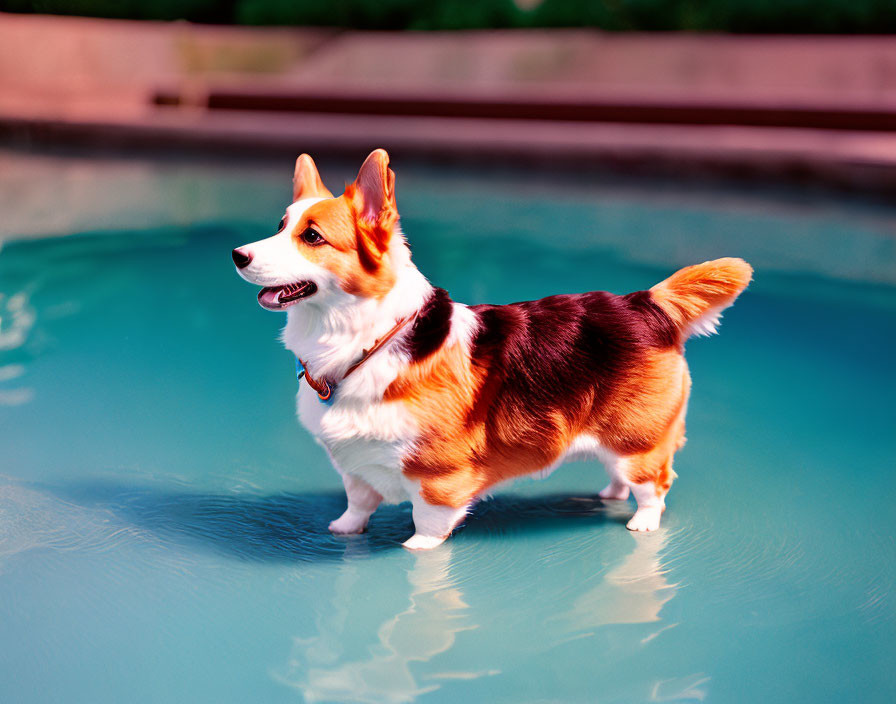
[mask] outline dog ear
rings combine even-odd
[[[319,175],[316,165],[310,156],[306,154],[301,154],[296,161],[293,183],[293,202],[297,201],[303,198],[315,197],[332,198],[333,194],[324,185]]]
[[[389,210],[395,211],[396,207],[394,191],[395,174],[389,167],[389,155],[384,149],[377,149],[370,154],[362,165],[353,185],[356,195],[362,203],[362,216],[369,221],[376,221],[384,211]]]
[[[385,150],[377,149],[370,154],[361,167],[357,177],[349,189],[357,213],[358,243],[363,262],[370,268],[375,268],[378,264],[387,248],[398,217],[394,188],[395,178],[394,172],[389,167],[389,156]]]

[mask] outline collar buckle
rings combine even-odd
[[[360,359],[351,365],[343,377],[342,382],[359,368],[377,351],[393,338],[403,328],[409,323],[417,319],[419,312],[415,312],[413,315],[400,319],[388,333],[381,338],[377,339],[369,349],[363,350]],[[321,402],[327,403],[332,401],[337,384],[326,379],[316,380],[309,374],[303,361],[297,355],[295,359],[296,367],[296,379],[300,382],[303,376],[311,388],[316,391]]]

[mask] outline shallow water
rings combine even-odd
[[[600,503],[603,471],[589,462],[566,465],[544,481],[522,481],[482,504],[452,540],[430,553],[410,554],[399,546],[412,530],[408,505],[380,509],[365,536],[338,540],[325,527],[345,506],[337,475],[293,416],[293,361],[275,340],[283,319],[256,306],[253,289],[234,275],[229,249],[273,231],[288,193],[289,171],[266,166],[101,162],[72,158],[46,165],[78,236],[48,239],[26,230],[37,196],[6,203],[27,240],[8,230],[0,256],[0,688],[3,702],[310,701],[369,702],[893,701],[892,653],[896,642],[894,489],[896,253],[892,211],[832,201],[567,181],[533,175],[448,173],[398,165],[400,206],[419,267],[461,301],[503,302],[595,288],[624,292],[649,287],[679,265],[723,255],[745,255],[758,269],[755,283],[723,320],[720,336],[687,346],[694,382],[687,433],[661,531],[635,536],[623,527],[634,505]],[[324,174],[333,185],[352,175],[335,164]],[[84,180],[105,184],[79,205]],[[172,182],[181,185],[172,217]],[[140,202],[138,219],[121,206]],[[24,158],[40,174],[42,158]],[[46,232],[67,231],[56,219]]]

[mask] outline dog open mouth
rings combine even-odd
[[[267,310],[276,311],[282,310],[302,299],[312,295],[317,291],[317,287],[312,281],[304,281],[282,286],[265,287],[259,292],[257,297],[260,305]]]

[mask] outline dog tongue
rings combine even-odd
[[[282,287],[266,287],[261,290],[258,295],[258,302],[263,307],[271,309],[278,309],[280,302],[280,297],[283,291]]]

